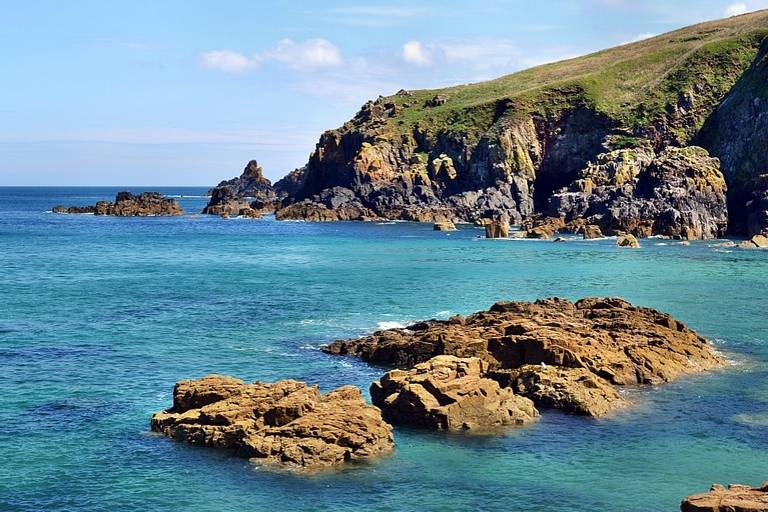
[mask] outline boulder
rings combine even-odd
[[[686,497],[681,504],[681,512],[768,512],[768,481],[761,486],[754,488],[747,486],[734,484],[727,487],[714,483],[709,492]]]
[[[478,358],[460,358],[444,355],[435,357],[424,363],[419,364],[409,371],[395,370],[389,372],[371,386],[371,394],[374,404],[381,408],[386,420],[398,424],[407,424],[442,430],[482,430],[511,425],[522,425],[533,421],[538,415],[532,401],[517,395],[509,388],[501,388],[497,382],[485,377],[490,363]]]
[[[241,380],[225,376],[209,375],[201,379],[178,382],[174,388],[172,409],[152,415],[151,429],[173,439],[199,445],[231,450],[238,455],[260,461],[299,468],[318,468],[336,466],[352,461],[363,460],[392,451],[393,446],[392,428],[383,421],[380,410],[365,403],[357,387],[344,386],[322,395],[317,387],[290,380],[267,383],[256,382],[248,384]]]
[[[456,231],[457,229],[454,223],[450,221],[443,221],[441,222],[436,222],[433,226],[433,230],[438,231]]]
[[[768,236],[757,234],[748,240],[744,241],[739,244],[739,247],[749,249],[765,248],[768,247]]]
[[[512,389],[517,393],[530,398],[540,408],[557,409],[576,414],[597,417],[603,416],[615,409],[624,406],[626,402],[609,382],[585,368],[571,368],[541,364],[539,365],[527,365],[515,370],[497,372],[492,376]]]
[[[640,244],[635,236],[630,234],[622,234],[617,237],[616,244],[618,247],[631,248],[639,248]]]
[[[461,358],[480,358],[489,364],[489,376],[545,407],[556,407],[582,414],[599,415],[624,404],[606,386],[627,386],[668,382],[682,375],[703,371],[722,365],[723,360],[704,339],[671,316],[652,309],[637,307],[619,298],[587,298],[574,303],[559,297],[532,302],[497,302],[489,310],[447,320],[430,320],[413,324],[404,329],[382,330],[361,338],[337,341],[323,348],[326,353],[359,357],[374,364],[410,368],[440,355],[450,355]],[[530,368],[544,364],[546,371]]]
[[[127,217],[132,216],[178,216],[183,213],[177,201],[166,197],[158,192],[144,192],[137,195],[124,191],[117,194],[114,202],[100,201],[93,206],[77,207],[79,206],[70,207],[58,206],[53,209],[53,213],[69,213],[78,214],[89,213],[97,215],[107,215]]]
[[[595,225],[585,225],[581,230],[584,239],[594,239],[603,238],[603,234],[599,226]]]

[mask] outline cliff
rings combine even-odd
[[[323,133],[307,164],[280,182],[284,197],[278,217],[322,220],[384,218],[431,221],[446,220],[476,221],[493,213],[505,212],[516,224],[540,214],[574,216],[574,211],[558,211],[563,193],[570,193],[609,234],[626,229],[640,236],[665,233],[686,238],[712,238],[728,230],[753,234],[768,229],[768,85],[768,10],[696,25],[646,40],[523,71],[486,82],[434,90],[404,91],[366,103],[352,119],[339,128]],[[618,183],[582,187],[590,171],[604,164],[622,150],[649,155],[649,161]],[[683,166],[669,149],[696,146]],[[652,213],[640,218],[612,218],[637,215],[650,208]]]

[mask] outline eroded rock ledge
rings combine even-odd
[[[682,375],[715,368],[724,362],[703,338],[669,315],[652,309],[637,307],[620,298],[587,298],[574,303],[558,297],[532,302],[498,302],[488,311],[482,311],[466,317],[456,316],[446,321],[434,320],[413,324],[405,329],[382,330],[364,338],[337,341],[323,349],[330,354],[356,356],[372,363],[408,369],[441,355],[481,359],[489,365],[484,375],[518,394],[532,399],[539,408],[553,407],[580,414],[599,416],[625,404],[615,387],[668,382]]]
[[[709,492],[686,497],[681,504],[681,512],[768,512],[768,481],[761,486],[756,488],[743,485],[731,485],[727,488],[718,484],[713,485]]]
[[[240,456],[266,462],[301,468],[319,468],[339,465],[351,461],[360,461],[391,451],[393,447],[392,428],[383,421],[380,410],[365,403],[357,387],[344,386],[322,395],[317,387],[290,380],[279,381],[272,384],[256,382],[249,384],[231,377],[209,375],[201,379],[178,382],[174,389],[173,408],[152,416],[151,429],[172,438],[193,444],[233,450]]]
[[[137,195],[124,191],[117,194],[114,202],[100,201],[94,205],[81,207],[77,206],[70,207],[58,206],[53,208],[52,213],[109,215],[118,216],[177,216],[183,213],[177,201],[166,197],[158,192],[144,192]]]
[[[453,356],[441,355],[417,365],[409,371],[395,370],[389,372],[371,385],[371,394],[374,404],[381,408],[386,419],[394,423],[407,424],[443,430],[485,430],[497,427],[529,424],[539,415],[531,400],[517,395],[509,388],[503,388],[494,380],[487,378],[488,362],[478,358],[458,358]]]

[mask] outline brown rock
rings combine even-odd
[[[750,249],[763,248],[768,247],[768,237],[760,234],[756,234],[750,239],[740,243],[738,247]]]
[[[585,225],[582,229],[583,239],[595,239],[602,238],[603,234],[599,226],[595,225]]]
[[[326,347],[325,351],[332,354],[357,356],[369,362],[406,368],[426,361],[438,355],[451,355],[462,358],[477,357],[487,361],[492,371],[518,369],[526,365],[542,365],[585,370],[613,385],[657,384],[670,381],[683,374],[699,372],[721,365],[722,360],[704,339],[668,315],[652,309],[636,307],[619,298],[587,298],[574,303],[563,299],[552,298],[533,302],[498,302],[488,311],[480,311],[461,320],[453,319],[446,321],[432,320],[411,325],[406,329],[383,330],[362,338],[338,341]],[[579,382],[589,389],[594,384],[579,380],[583,375],[571,374],[548,374],[540,375],[534,384],[549,385],[545,380],[564,382]],[[603,390],[607,410],[621,404],[616,398]],[[553,406],[580,402],[575,397],[554,401]],[[518,389],[536,396],[537,387],[529,384]],[[603,413],[593,404],[580,409],[585,413]],[[590,396],[600,397],[600,392],[593,391]],[[601,381],[596,380],[595,389],[600,389]],[[515,380],[508,376],[505,385]],[[576,407],[568,406],[569,410],[580,410]]]
[[[408,424],[443,430],[480,430],[509,425],[522,425],[532,421],[539,415],[530,399],[515,395],[511,388],[501,388],[497,382],[485,377],[489,364],[478,358],[460,358],[445,355],[435,357],[424,363],[417,365],[410,371],[393,370],[371,385],[372,401],[381,408],[386,419],[394,423]]]
[[[538,218],[529,220],[523,227],[526,228],[527,238],[540,239],[551,239],[556,233],[565,228],[565,223],[562,218],[554,217],[547,217],[545,218]]]
[[[635,236],[631,234],[622,234],[617,237],[616,245],[619,247],[628,248],[639,248],[640,244]]]
[[[455,225],[452,221],[443,221],[441,222],[435,222],[433,226],[433,230],[438,231],[456,231],[457,229]]]
[[[126,191],[117,193],[115,202],[99,201],[94,206],[76,207],[70,207],[58,206],[53,209],[53,213],[91,213],[96,215],[131,216],[177,216],[183,213],[177,201],[168,198],[157,192],[146,192],[136,195]]]
[[[768,481],[760,487],[754,488],[742,485],[731,485],[726,489],[723,485],[714,484],[708,493],[699,494],[686,497],[681,504],[681,512],[768,512]]]
[[[498,211],[485,212],[486,214],[481,221],[485,227],[485,232],[486,238],[509,238],[510,219],[508,214]]]
[[[610,383],[585,368],[569,368],[545,365],[526,365],[516,370],[497,372],[494,377],[510,386],[517,393],[530,398],[538,407],[558,409],[577,414],[598,417],[627,404]]]
[[[172,438],[193,444],[234,450],[240,456],[268,462],[303,468],[316,468],[334,466],[350,461],[362,460],[391,451],[393,446],[391,427],[384,422],[378,409],[365,403],[356,387],[344,386],[322,395],[316,386],[309,386],[301,382],[286,380],[271,384],[256,382],[248,384],[238,379],[215,375],[210,375],[198,380],[182,381],[175,385],[173,409],[152,415],[151,429]]]

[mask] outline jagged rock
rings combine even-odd
[[[518,369],[497,371],[491,376],[518,393],[531,399],[539,408],[553,408],[581,415],[600,417],[617,408],[624,406],[626,402],[609,382],[585,368],[571,368],[550,366],[546,365],[525,365]]]
[[[53,213],[67,213],[78,214],[91,213],[96,215],[131,216],[181,216],[182,211],[177,201],[166,197],[158,192],[145,192],[138,195],[125,191],[117,193],[115,202],[99,201],[94,206],[76,207],[70,207],[58,206],[53,208]]]
[[[454,231],[457,229],[454,223],[450,221],[443,221],[434,223],[433,228],[436,231]]]
[[[606,233],[628,232],[640,237],[663,235],[685,239],[702,239],[716,238],[724,234],[727,226],[726,187],[717,158],[711,158],[705,149],[692,146],[684,148],[669,147],[658,156],[648,147],[618,150],[599,155],[596,162],[590,163],[568,189],[564,189],[552,196],[549,206],[549,213],[562,216],[568,221],[580,219],[599,226]]]
[[[561,230],[565,228],[565,223],[563,219],[558,217],[546,217],[544,218],[533,218],[522,224],[522,226],[526,233],[526,238],[539,239],[550,239]]]
[[[263,176],[263,170],[258,164],[256,160],[251,160],[245,167],[242,174],[238,177],[220,183],[209,192],[211,197],[202,213],[217,215],[225,213],[229,215],[244,215],[252,218],[273,212],[279,205],[278,193],[269,180]],[[248,210],[252,210],[257,213],[250,216]]]
[[[699,494],[686,497],[681,504],[681,512],[768,512],[768,481],[759,487],[753,488],[748,486],[732,484],[727,488],[718,484],[714,484],[708,493]]]
[[[757,234],[759,235],[754,235],[751,239],[744,241],[739,244],[739,247],[749,249],[765,248],[768,247],[768,236]]]
[[[371,394],[374,404],[380,407],[386,420],[399,424],[407,424],[443,430],[481,430],[510,425],[522,425],[532,421],[539,415],[530,399],[515,395],[510,388],[501,388],[497,382],[485,377],[488,370],[488,363],[478,358],[459,358],[452,356],[437,356],[408,370],[394,370],[389,372],[371,385]]]
[[[616,244],[618,247],[629,248],[639,248],[640,244],[635,236],[630,234],[622,234],[617,237]]]
[[[284,380],[271,384],[256,382],[249,384],[231,377],[209,375],[201,379],[176,383],[174,390],[173,407],[169,410],[152,415],[151,429],[174,439],[193,444],[233,450],[237,455],[266,462],[305,468],[333,467],[350,461],[364,460],[391,451],[393,446],[392,428],[384,422],[378,409],[365,403],[358,389],[352,386],[344,386],[322,395],[316,386],[309,386],[298,381]]]
[[[483,217],[482,222],[485,227],[485,234],[486,238],[494,239],[495,238],[508,238],[510,226],[509,217],[505,212],[495,211],[487,211]]]
[[[585,225],[581,230],[584,239],[594,239],[603,238],[603,234],[599,227],[595,225]]]
[[[613,385],[657,384],[670,381],[681,375],[706,370],[722,364],[722,360],[704,339],[670,316],[652,309],[636,307],[619,298],[587,298],[574,303],[563,299],[552,298],[533,302],[499,302],[488,311],[479,312],[464,318],[454,318],[447,321],[434,320],[413,324],[404,329],[383,330],[362,338],[336,341],[323,349],[330,354],[356,356],[373,363],[408,368],[439,355],[451,355],[462,358],[477,357],[488,362],[492,371],[516,369],[528,365],[544,365],[569,369],[582,368]],[[606,410],[621,404],[604,393]],[[599,408],[592,405],[583,410],[598,412]],[[562,400],[557,403],[575,403],[576,399]],[[510,385],[513,379],[507,378],[504,385]],[[563,374],[558,379],[568,381]],[[529,385],[526,390],[536,389]]]

